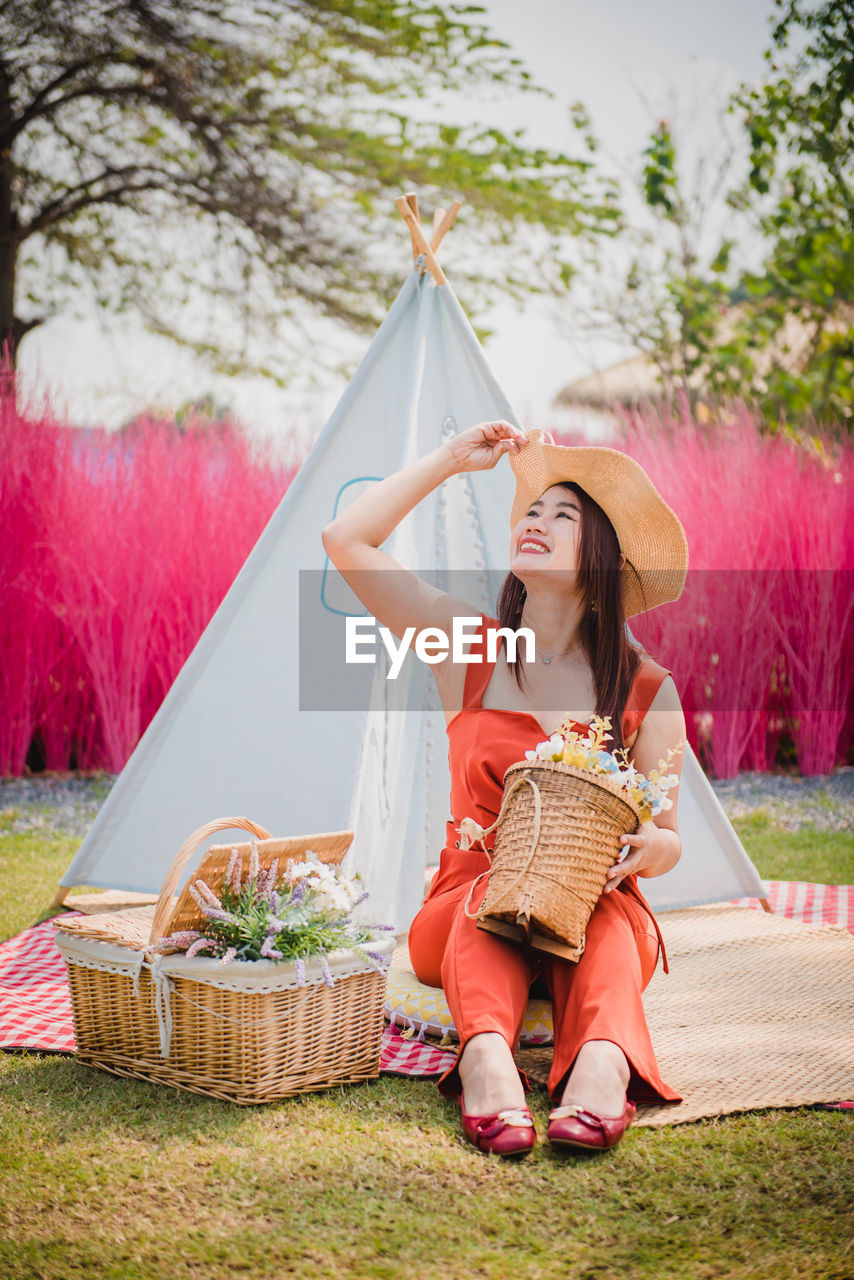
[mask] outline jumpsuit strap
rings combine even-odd
[[[637,887],[636,878],[632,875],[621,882],[620,889],[635,900],[645,911],[652,921],[658,941],[664,973],[669,974],[669,968],[664,941],[658,922],[648,903]]]

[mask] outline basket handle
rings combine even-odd
[[[473,882],[464,907],[464,914],[468,919],[476,919],[480,912],[480,908],[476,911],[471,910],[471,903],[478,884],[484,877],[489,875],[489,868],[487,870],[479,874]]]
[[[509,892],[523,879],[531,864],[539,841],[541,821],[541,798],[539,788],[529,774],[525,773],[515,780],[505,792],[497,819],[493,825],[482,833],[484,837],[497,827],[503,816],[507,803],[516,790],[527,783],[532,788],[534,804],[534,833],[530,851],[525,865],[513,885],[504,892]],[[481,873],[476,879],[473,884],[464,908],[465,915],[469,918],[476,918],[481,912],[470,912],[470,907],[477,883],[488,871]]]
[[[201,843],[209,837],[219,831],[233,829],[244,830],[261,839],[271,838],[271,834],[264,828],[246,817],[228,817],[212,821],[198,828],[184,842],[175,856],[164,880],[155,910],[150,937],[150,943],[158,942],[167,932],[167,927],[173,908],[173,894],[184,868]]]
[[[530,781],[528,775],[524,773],[504,791],[501,802],[501,808],[491,827],[483,827],[473,818],[463,818],[460,824],[460,849],[471,849],[472,844],[480,845],[488,859],[492,862],[492,855],[484,844],[484,840],[495,828],[504,816],[504,811],[507,807],[507,802],[515,791],[525,782]],[[539,830],[539,816],[535,826]]]

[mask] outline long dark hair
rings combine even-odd
[[[619,541],[612,524],[599,505],[577,484],[565,481],[561,486],[571,491],[580,500],[581,516],[577,580],[583,603],[583,612],[579,630],[582,647],[592,671],[596,698],[596,715],[610,717],[612,741],[608,744],[612,750],[623,746],[622,717],[631,687],[640,663],[640,655],[627,639],[621,582]],[[526,595],[525,585],[511,572],[504,582],[496,605],[500,625],[515,630],[520,626]],[[522,687],[524,672],[518,659],[513,665],[517,683]]]

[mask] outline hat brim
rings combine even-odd
[[[683,589],[688,568],[688,547],[685,532],[677,516],[665,502],[640,464],[621,451],[597,446],[563,446],[544,444],[536,432],[529,432],[529,443],[508,456],[516,478],[516,490],[511,510],[510,528],[514,528],[534,503],[555,483],[576,482],[604,511],[614,528],[627,563],[621,573],[626,618],[678,598]]]

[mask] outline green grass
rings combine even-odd
[[[766,810],[758,810],[732,823],[762,878],[778,880],[805,880],[816,883],[854,884],[854,832],[830,832],[808,827],[792,832],[783,830]]]
[[[394,1078],[247,1109],[86,1069],[65,1057],[0,1054],[0,1275],[9,1280],[65,1280],[95,1273],[107,1280],[219,1280],[232,1277],[356,1280],[410,1278],[564,1280],[778,1280],[793,1276],[840,1280],[854,1274],[849,1216],[854,1184],[851,1115],[805,1109],[754,1113],[659,1130],[632,1130],[613,1154],[557,1154],[544,1143],[518,1165],[484,1158],[462,1142],[456,1110],[429,1082]],[[78,842],[42,834],[18,836],[0,833],[0,881],[4,886],[2,928],[8,934],[30,923],[46,905]],[[851,880],[852,837],[776,831],[764,818],[736,824],[762,875],[771,878]],[[535,1090],[532,1107],[541,1133],[546,1123],[546,1095]]]
[[[59,881],[81,843],[79,839],[53,833],[36,832],[14,833],[3,831],[0,836],[0,937],[7,938],[42,917],[57,891]]]

